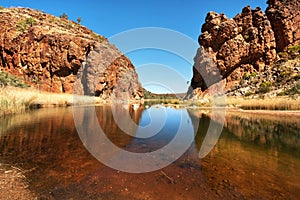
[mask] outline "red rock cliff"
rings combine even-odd
[[[0,69],[23,78],[26,82],[39,89],[45,91],[60,93],[73,93],[74,89],[81,94],[92,95],[98,95],[104,98],[110,98],[114,91],[116,96],[125,97],[124,94],[119,95],[120,91],[125,92],[130,99],[139,99],[143,96],[142,89],[133,65],[128,58],[123,55],[103,37],[94,33],[90,30],[74,22],[43,13],[35,10],[20,8],[0,9]],[[128,82],[120,81],[125,74]]]
[[[268,0],[269,5],[266,11],[266,13],[270,21],[274,31],[276,40],[277,50],[279,52],[283,51],[287,46],[293,45],[300,44],[300,0]]]
[[[214,12],[209,12],[202,27],[201,33],[198,40],[201,45],[194,60],[193,75],[189,92],[191,94],[193,90],[202,92],[215,83],[223,79],[227,90],[232,83],[240,80],[245,72],[254,72],[259,73],[264,71],[266,67],[274,63],[277,59],[277,53],[283,50],[290,45],[300,44],[300,4],[299,0],[268,0],[269,6],[265,14],[260,8],[252,9],[248,6],[242,9],[242,13],[238,14],[232,19],[227,18],[224,14],[218,14]],[[217,74],[213,71],[219,71],[218,77],[211,74]]]

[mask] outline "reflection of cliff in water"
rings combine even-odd
[[[0,148],[3,157],[7,153],[11,152],[16,156],[20,156],[16,154],[26,151],[27,157],[30,152],[43,154],[43,150],[51,148],[56,151],[60,150],[52,147],[59,145],[59,143],[69,144],[68,140],[73,138],[76,135],[77,140],[77,134],[74,122],[71,108],[52,108],[50,109],[43,109],[19,115],[9,117],[1,119],[1,124],[2,126],[0,138]],[[130,142],[132,138],[126,134],[123,134],[119,129],[112,116],[111,106],[102,106],[95,108],[99,124],[109,138],[112,138],[115,143],[120,146],[124,146]],[[142,108],[139,109],[133,112],[133,109],[123,110],[118,115],[125,116],[122,112],[129,112],[132,119],[136,124],[138,124],[142,114]],[[84,112],[76,115],[81,118],[85,126],[94,126],[86,113],[91,110],[84,106]],[[62,150],[68,147],[68,145],[64,145]],[[66,137],[70,135],[72,133],[72,137]],[[86,136],[88,137],[88,132],[86,132]]]
[[[143,111],[143,106],[136,110],[133,110],[130,106],[128,107],[121,104],[116,104],[113,108],[109,106],[104,106],[96,107],[96,110],[92,107],[86,107],[76,108],[74,115],[77,119],[78,126],[84,130],[79,130],[82,142],[88,146],[93,148],[99,146],[99,138],[97,133],[101,131],[106,135],[108,139],[116,145],[120,147],[124,147],[131,142],[136,131]],[[120,121],[127,122],[125,133],[119,126],[116,122]],[[93,116],[91,113],[96,111],[97,119],[94,121]],[[127,134],[126,130],[130,130],[131,135]]]
[[[224,130],[221,137],[235,137],[236,140],[251,144],[257,146],[262,146],[266,148],[271,148],[275,150],[282,151],[293,151],[295,154],[300,155],[300,119],[296,117],[274,116],[263,115],[255,114],[251,114],[231,113],[231,112],[226,114],[225,122],[224,126]],[[205,112],[197,110],[189,110],[189,114],[192,120],[194,127],[198,127],[198,130],[195,130],[195,141],[198,152],[206,135],[210,123],[216,124],[220,123],[218,121],[217,114],[215,114],[215,119],[211,119],[212,114],[209,112]],[[199,125],[195,124],[198,117],[199,119]]]
[[[232,190],[231,194],[237,191],[243,196],[234,196],[238,199],[299,199],[300,175],[299,169],[300,165],[299,148],[300,139],[299,134],[299,119],[295,118],[289,118],[284,121],[284,116],[275,117],[273,116],[253,115],[237,113],[227,113],[224,128],[220,137],[217,143],[212,150],[205,158],[201,159],[201,164],[203,176],[207,179],[210,187],[217,191],[221,191],[225,188]],[[202,148],[204,139],[208,133],[207,132],[210,122],[218,124],[218,120],[212,120],[210,112],[197,111],[195,110],[189,112],[192,122],[199,116],[199,127],[195,137],[195,148],[198,152]],[[223,199],[232,199],[232,197],[226,198]]]
[[[216,144],[219,138],[222,131],[223,121],[225,114],[224,110],[218,111],[220,112],[217,111],[213,114],[197,109],[189,109],[188,112],[192,122],[194,128],[195,138],[195,143],[198,153],[200,150],[202,146],[202,151],[205,147],[209,149],[213,147],[212,145]],[[206,136],[206,142],[205,144],[203,143],[205,138]]]
[[[12,116],[12,118],[3,119],[2,123],[8,125],[1,131],[0,140],[0,153],[1,163],[9,164],[20,168],[26,172],[26,177],[30,177],[30,188],[38,192],[47,190],[47,188],[56,188],[65,187],[76,182],[96,170],[104,166],[90,155],[90,154],[84,147],[78,136],[74,123],[72,112],[72,108],[53,108],[51,109],[43,109],[21,115]],[[99,107],[95,107],[99,123],[109,138],[112,138],[116,145],[120,146],[124,146],[131,142],[132,137],[124,134],[117,134],[117,126],[112,117],[108,117],[111,113],[111,108],[108,106],[103,106]],[[134,111],[129,108],[129,112],[134,122],[138,124],[142,113],[141,109]],[[81,115],[87,126],[89,126],[89,119]],[[93,139],[88,137],[88,133],[86,133],[88,139]]]
[[[244,115],[236,113],[228,113],[226,119],[226,129],[236,136],[240,140],[243,142],[250,142],[257,145],[262,145],[268,148],[280,151],[293,151],[293,154],[300,155],[300,119],[296,117],[275,116],[259,115]]]

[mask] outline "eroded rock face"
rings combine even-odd
[[[29,9],[18,8],[0,9],[0,65],[0,69],[23,78],[29,84],[43,91],[59,93],[73,93],[75,84],[79,92],[81,87],[81,94],[92,95],[97,95],[106,98],[110,98],[114,90],[118,90],[113,94],[118,96],[119,91],[127,91],[127,95],[129,99],[139,99],[143,96],[141,86],[134,68],[131,62],[103,37],[74,22]],[[118,80],[122,79],[122,75],[126,75],[127,81],[131,84],[118,85]]]
[[[103,43],[98,43],[94,48],[88,55],[84,63],[82,68],[80,68],[75,85],[76,94],[93,95],[100,96],[105,99],[110,98],[114,98],[117,100],[123,100],[134,99],[139,100],[143,96],[143,92],[133,65],[129,59],[116,49],[113,45],[106,41],[101,42]]]
[[[260,71],[264,70],[265,66],[274,62],[276,58],[276,46],[274,34],[270,22],[264,12],[259,8],[253,10],[249,7],[245,7],[240,15],[239,14],[232,19],[227,18],[224,14],[218,14],[214,12],[208,12],[205,23],[202,27],[202,33],[199,37],[199,43],[201,47],[195,58],[195,63],[193,71],[194,75],[190,86],[194,89],[200,87],[202,91],[203,91],[213,84],[219,81],[220,79],[215,77],[207,78],[208,82],[203,80],[203,74],[207,71],[211,71],[213,65],[219,72],[221,79],[225,79],[229,82],[235,81],[240,79],[245,71]],[[213,63],[207,63],[203,57],[210,57]]]
[[[242,12],[232,19],[228,19],[224,14],[218,14],[214,12],[208,12],[205,23],[202,27],[201,34],[198,40],[202,49],[198,51],[195,59],[195,63],[193,67],[193,76],[189,92],[190,94],[197,93],[193,95],[201,95],[208,87],[217,82],[218,78],[212,77],[212,81],[207,84],[204,80],[211,69],[213,65],[218,70],[226,87],[226,91],[230,90],[230,87],[238,83],[246,72],[249,73],[263,74],[278,58],[277,53],[287,49],[287,47],[300,44],[300,0],[268,0],[269,6],[266,11],[266,15],[259,7],[253,10],[248,6],[243,8]],[[209,57],[213,62],[205,62]]]
[[[275,35],[277,46],[277,51],[280,52],[290,45],[300,44],[300,0],[268,0],[269,5],[266,11],[266,13],[272,25]]]

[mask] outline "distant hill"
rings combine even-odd
[[[147,99],[183,99],[186,95],[186,93],[170,94],[156,94],[151,92],[144,88],[143,87],[144,98]]]

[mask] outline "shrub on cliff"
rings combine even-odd
[[[60,18],[68,20],[68,15],[65,13],[64,13],[59,16]]]
[[[79,18],[78,16],[77,21],[79,24],[82,22],[82,18],[80,17]]]
[[[272,83],[268,81],[265,81],[261,83],[258,89],[259,92],[262,93],[267,93],[271,91],[271,89]]]
[[[29,17],[29,18],[24,19],[26,20],[22,20],[18,21],[16,27],[17,25],[17,31],[23,32],[27,30],[29,26],[33,26],[36,25],[36,22],[33,18]]]
[[[25,84],[22,80],[15,76],[13,76],[7,73],[8,72],[0,71],[0,87],[6,86],[10,86],[24,88],[29,87],[29,85]]]

